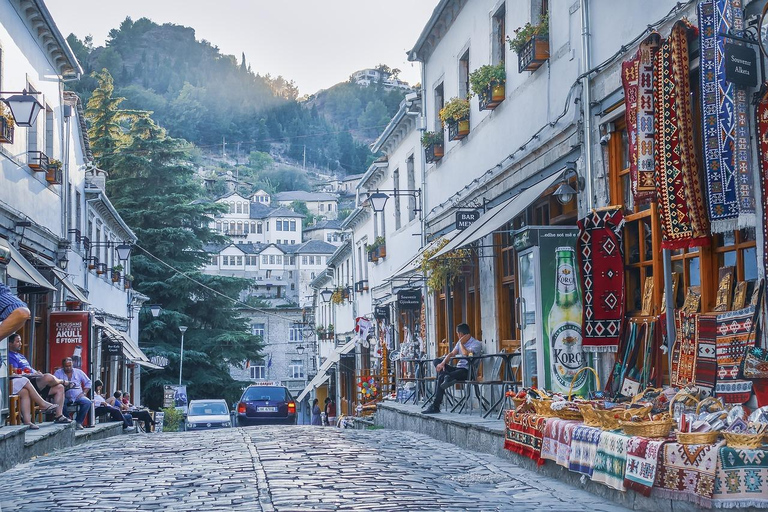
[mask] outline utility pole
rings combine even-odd
[[[222,158],[225,159],[226,159],[226,155],[225,146],[226,148],[225,136],[222,136]]]
[[[305,172],[306,170],[306,145],[304,145],[303,148],[303,168]]]

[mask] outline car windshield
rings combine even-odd
[[[288,399],[286,390],[284,388],[274,387],[252,387],[247,389],[242,400],[263,400],[280,401]]]
[[[188,415],[225,415],[229,414],[229,412],[226,405],[222,403],[200,403],[196,404],[191,404]]]

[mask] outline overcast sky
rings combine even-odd
[[[413,84],[420,82],[419,67],[407,61],[406,52],[412,48],[439,0],[122,0],[45,0],[63,36],[73,33],[81,39],[90,33],[96,46],[103,45],[110,29],[115,28],[128,16],[135,20],[146,17],[160,24],[168,22],[195,28],[197,40],[206,39],[226,54],[237,56],[238,62],[243,51],[253,71],[262,74],[281,75],[296,82],[301,94],[310,94],[348,79],[354,71],[382,63],[402,70],[401,79]]]

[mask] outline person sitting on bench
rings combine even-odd
[[[469,360],[465,358],[475,355],[480,355],[482,351],[482,343],[470,335],[470,327],[465,323],[461,323],[455,328],[459,337],[454,348],[443,358],[434,358],[433,363],[437,371],[436,387],[433,401],[422,413],[427,414],[439,414],[445,391],[458,382],[465,381],[469,376]],[[465,357],[454,366],[447,364],[456,355]]]
[[[103,396],[103,383],[99,380],[94,381],[94,387],[93,404],[95,408],[95,416],[109,415],[112,421],[123,421],[123,430],[133,426],[132,416],[129,414],[124,414],[119,407],[113,406],[107,403],[107,399]]]
[[[68,380],[78,385],[66,391],[66,398],[67,408],[71,407],[76,410],[76,430],[83,430],[83,424],[91,408],[91,401],[88,396],[91,386],[91,380],[80,368],[74,368],[72,357],[67,357],[62,360],[62,367],[54,373],[55,377],[64,380]]]

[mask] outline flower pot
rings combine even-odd
[[[427,163],[433,163],[439,161],[444,155],[444,144],[431,144],[425,148],[425,159]]]
[[[118,272],[112,272],[112,277],[111,275],[112,282],[118,282],[120,279],[120,273]]]
[[[534,36],[518,51],[519,67],[519,72],[528,71],[534,71],[549,59],[549,41],[548,36]]]
[[[494,110],[505,98],[505,84],[489,84],[487,88],[479,98],[479,106],[480,110]]]
[[[50,184],[61,184],[62,180],[62,172],[60,167],[54,166],[49,166],[46,172],[46,181]]]
[[[7,143],[12,144],[14,140],[14,125],[4,117],[0,116],[0,143]]]
[[[49,158],[46,154],[41,151],[28,151],[28,165],[33,171],[47,172],[49,167]]]
[[[448,122],[448,135],[450,140],[460,140],[464,138],[469,134],[470,130],[469,123],[469,119],[464,120]]]
[[[386,246],[384,245],[382,245],[378,247],[378,257],[384,259],[382,258],[386,258]]]

